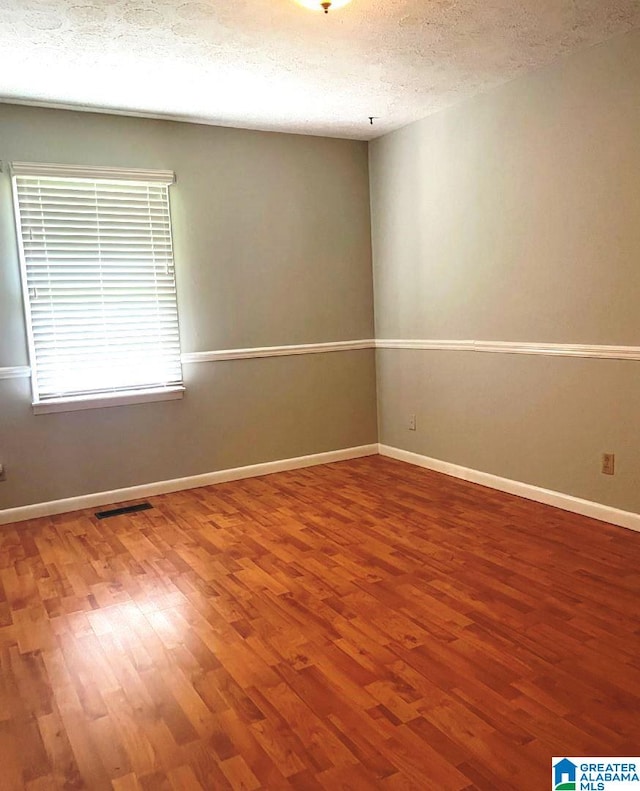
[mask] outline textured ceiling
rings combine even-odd
[[[560,57],[640,25],[640,0],[358,0],[327,15],[308,10],[289,0],[0,0],[0,98],[154,114],[235,126],[370,139]],[[366,117],[379,116],[372,128]]]

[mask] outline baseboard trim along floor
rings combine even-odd
[[[145,484],[0,510],[0,525],[80,510],[93,507],[115,504],[146,497],[280,472],[379,454],[450,476],[609,523],[640,532],[640,515],[591,501],[432,458],[383,444],[370,444],[361,446],[205,473],[197,475]]]
[[[361,446],[251,465],[169,480],[156,482],[46,502],[0,510],[0,525],[80,510],[82,509],[124,502],[130,500],[247,478],[256,477],[278,472],[297,469],[378,454],[378,444],[370,444]]]
[[[640,532],[640,515],[595,502],[579,498],[566,494],[494,475],[389,446],[380,443],[378,451],[381,455],[484,486],[595,519]]]

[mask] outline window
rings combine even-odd
[[[171,172],[123,170],[12,163],[12,175],[32,373],[34,411],[45,411],[181,397],[183,389],[168,187],[175,179]]]

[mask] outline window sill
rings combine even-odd
[[[42,402],[33,403],[33,414],[43,414],[65,412],[154,402],[183,399],[185,388],[181,386],[168,388],[143,390],[135,392],[82,396],[67,398],[53,399]]]

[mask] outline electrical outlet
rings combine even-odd
[[[611,454],[606,453],[602,455],[602,473],[606,475],[615,475],[615,455],[611,453]]]
[[[409,414],[408,425],[408,429],[412,431],[416,431],[416,416],[415,414],[411,414],[410,416]]]

